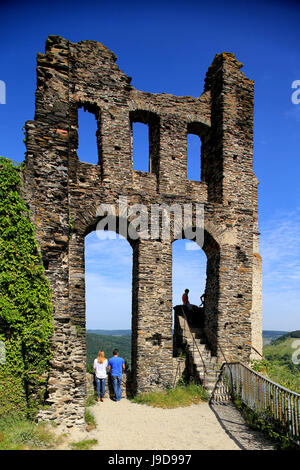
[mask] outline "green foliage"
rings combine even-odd
[[[300,330],[295,330],[297,331],[294,331],[287,333],[272,341],[272,344],[280,344],[281,342],[285,342],[286,340],[291,338],[292,339],[300,338]]]
[[[87,397],[86,399],[85,406],[88,407],[92,406],[96,403],[97,399],[97,394],[95,391],[94,393],[90,393]]]
[[[257,361],[251,361],[251,367],[256,371],[282,386],[297,393],[300,393],[300,364],[294,364],[292,359],[295,349],[293,346],[293,342],[300,337],[300,331],[298,330],[283,335],[272,340],[270,344],[265,345],[263,350],[264,354],[263,360]]]
[[[265,358],[260,361],[251,361],[251,368],[257,372],[260,373],[271,380],[288,389],[297,393],[300,393],[300,372],[298,366],[293,368],[293,364],[288,365],[275,360],[269,360]]]
[[[23,379],[21,374],[14,374],[15,370],[0,366],[0,418],[8,414],[17,412],[19,416],[25,418],[27,415],[27,403]],[[13,358],[17,357],[13,354]]]
[[[10,160],[0,157],[0,341],[5,342],[6,354],[6,360],[4,364],[0,364],[0,416],[13,409],[32,417],[43,403],[46,390],[47,376],[51,355],[52,315],[51,294],[49,284],[44,274],[41,257],[35,237],[34,227],[30,220],[29,210],[20,195],[21,180],[20,173],[20,167],[14,165]]]
[[[178,385],[177,387],[168,389],[163,391],[151,392],[145,393],[138,395],[131,400],[135,403],[144,404],[155,407],[166,408],[172,408],[188,406],[199,403],[203,401],[208,401],[209,397],[208,393],[202,386],[195,384],[190,384],[186,385]]]
[[[273,364],[269,367],[268,372],[268,377],[273,381],[279,384],[288,389],[297,393],[300,393],[300,370],[294,372],[288,367],[284,365]]]
[[[293,364],[292,357],[295,350],[292,346],[296,338],[299,338],[300,334],[299,330],[297,331],[291,332],[273,340],[270,344],[265,345],[263,350],[264,354],[264,359],[260,361],[252,361],[251,367],[258,372],[260,372],[271,380],[288,389],[297,393],[300,393],[300,364]]]
[[[240,411],[249,427],[255,430],[258,430],[264,434],[274,443],[274,447],[278,450],[299,450],[299,447],[290,440],[288,436],[288,425],[282,421],[275,419],[270,409],[266,409],[261,411],[251,409],[244,404],[239,397],[233,395],[234,399],[234,403]]]
[[[255,371],[259,373],[265,374],[267,373],[267,369],[269,365],[269,362],[265,359],[261,359],[263,360],[252,360],[250,361],[251,365],[251,368]]]
[[[91,439],[87,440],[83,440],[78,442],[74,442],[70,444],[71,449],[74,450],[90,450],[94,445],[98,443],[99,442],[95,439]]]
[[[35,449],[44,449],[53,447],[55,442],[54,435],[49,431],[44,423],[36,424],[31,421],[23,418],[17,413],[10,413],[0,418],[0,450],[12,450]]]
[[[85,422],[87,425],[87,430],[89,431],[96,428],[97,425],[96,422],[94,415],[90,412],[89,407],[94,405],[96,403],[97,395],[95,392],[94,393],[90,393],[87,397],[85,403]]]
[[[292,358],[295,351],[295,347],[293,347],[296,339],[300,337],[299,331],[294,331],[277,339],[264,347],[264,355],[266,359],[274,365],[280,366],[284,366],[285,369],[290,371],[294,375],[300,375],[300,364],[293,363]],[[300,386],[300,380],[299,383]]]
[[[88,408],[86,408],[85,411],[85,421],[88,426],[88,430],[90,430],[96,428],[96,422],[94,417]]]

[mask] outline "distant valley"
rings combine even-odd
[[[131,330],[129,329],[108,330],[106,330],[96,329],[98,330],[87,329],[87,334],[94,334],[112,336],[131,336]]]
[[[263,330],[263,345],[269,344],[272,341],[280,337],[289,333],[288,331]]]
[[[119,349],[120,356],[124,358],[127,367],[131,368],[131,330],[87,330],[86,336],[87,356],[87,370],[91,372],[93,369],[93,363],[100,349],[104,351],[105,355],[108,359],[112,357],[112,353],[115,348]]]
[[[300,331],[289,332],[285,331],[265,330],[263,332],[264,357],[269,363],[268,370],[270,378],[294,390],[298,389],[298,381],[300,385],[300,365],[293,364],[292,359],[292,355],[295,350],[292,347],[292,343],[295,339],[300,338]],[[131,368],[131,330],[123,330],[87,330],[86,338],[87,350],[87,370],[92,371],[94,360],[97,356],[99,349],[103,349],[107,358],[111,358],[113,349],[118,348],[126,363],[127,368]]]

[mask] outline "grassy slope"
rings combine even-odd
[[[170,408],[183,407],[209,400],[209,395],[207,391],[201,386],[196,384],[189,384],[187,385],[179,385],[175,388],[157,392],[150,392],[142,394],[136,396],[132,401],[139,404],[144,404],[155,407],[166,408]]]
[[[276,339],[284,335],[290,333],[286,331],[264,330],[263,330],[263,345],[269,344],[270,343]]]
[[[295,347],[291,347],[295,341],[295,339],[300,338],[300,330],[297,336],[285,335],[273,341],[269,344],[264,347],[264,354],[267,359],[273,361],[278,361],[283,364],[290,365],[292,362],[292,355],[295,351]]]
[[[294,341],[300,338],[300,330],[297,331],[288,333],[276,339],[269,344],[265,345],[263,350],[266,360],[266,370],[261,372],[266,372],[270,379],[300,394],[300,364],[293,363],[292,356],[296,349],[292,347]]]

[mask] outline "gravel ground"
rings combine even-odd
[[[75,442],[85,439],[97,439],[98,443],[92,448],[96,450],[241,450],[272,450],[274,446],[258,432],[250,430],[237,410],[233,405],[210,405],[206,403],[173,409],[162,409],[133,403],[124,398],[119,402],[115,402],[108,399],[96,404],[89,408],[97,421],[97,428],[89,432],[80,432],[72,431],[68,437],[68,442]]]

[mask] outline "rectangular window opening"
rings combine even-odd
[[[132,122],[132,138],[133,142],[132,145],[133,165],[133,169],[137,171],[150,172],[149,163],[149,125],[138,122]]]
[[[187,178],[190,180],[201,181],[201,140],[199,136],[195,134],[190,134],[190,132],[187,136]]]
[[[78,108],[78,146],[77,153],[79,160],[88,163],[97,164],[99,163],[98,144],[97,139],[98,135],[97,128],[97,122],[96,118],[94,114],[84,110],[83,108]]]

